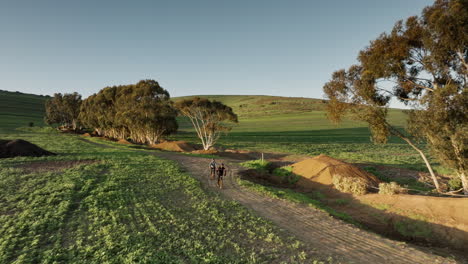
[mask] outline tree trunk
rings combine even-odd
[[[418,152],[425,163],[426,166],[430,174],[437,191],[441,192],[439,183],[437,178],[427,158],[421,149],[418,148],[410,139],[406,137],[399,131],[398,130],[387,123],[387,125],[389,128],[392,134],[399,137],[406,142],[414,149]]]
[[[465,195],[468,195],[468,175],[467,177],[466,172],[461,172],[463,173],[458,173],[458,175],[460,178],[462,183],[463,191]]]

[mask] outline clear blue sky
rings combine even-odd
[[[347,67],[355,62],[358,51],[384,31],[389,31],[396,21],[412,15],[419,15],[423,7],[433,3],[428,0],[315,0],[168,0],[164,1],[44,0],[0,0],[0,89],[39,94],[51,94],[77,91],[86,97],[106,86],[134,83],[141,79],[155,79],[174,96],[201,94],[258,94],[323,98],[322,87],[334,70]]]

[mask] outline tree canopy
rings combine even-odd
[[[168,135],[176,131],[178,127],[176,120],[177,113],[172,104],[169,93],[164,89],[155,80],[142,80],[136,84],[107,87],[102,89],[99,93],[92,95],[84,100],[81,108],[80,119],[86,127],[93,128],[100,135],[116,139],[131,138],[134,142],[152,144],[159,141],[163,136]]]
[[[455,170],[462,181],[465,194],[468,194],[467,166],[468,152],[467,148],[468,126],[468,93],[467,89],[468,71],[468,1],[460,0],[437,0],[433,5],[425,8],[420,16],[413,16],[397,22],[390,33],[383,33],[358,54],[359,63],[347,69],[334,72],[331,79],[324,87],[324,92],[330,100],[328,106],[328,115],[331,120],[338,121],[347,113],[352,113],[355,118],[368,122],[374,142],[385,143],[391,134],[402,138],[420,153],[433,177],[436,188],[439,190],[439,184],[425,156],[409,136],[389,124],[387,120],[387,112],[391,99],[400,100],[413,110],[409,114],[408,131],[411,135],[425,140],[436,157]]]
[[[78,127],[78,117],[82,101],[81,97],[82,96],[75,92],[70,94],[65,94],[57,93],[50,99],[45,102],[45,108],[46,112],[44,120],[48,124],[58,124],[64,128],[69,129],[76,130]]]
[[[176,107],[182,115],[189,118],[196,132],[202,143],[204,150],[210,149],[217,141],[223,132],[226,133],[232,129],[227,123],[238,123],[238,118],[231,108],[217,101],[211,101],[207,99],[204,99],[196,97],[198,98],[182,100],[176,103]]]

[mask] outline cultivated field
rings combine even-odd
[[[125,149],[105,149],[80,140],[77,136],[58,133],[47,129],[3,133],[0,137],[6,139],[23,138],[60,155],[36,158],[16,158],[0,160],[0,263],[43,263],[63,262],[86,263],[199,263],[203,262],[224,263],[302,261],[319,258],[318,254],[311,255],[312,250],[296,240],[287,236],[268,222],[253,215],[237,203],[224,199],[214,192],[203,189],[197,181],[184,172],[173,162],[150,155]]]

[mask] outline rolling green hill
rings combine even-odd
[[[35,126],[44,126],[43,116],[45,111],[44,107],[44,103],[50,97],[31,94],[26,94],[18,92],[12,92],[0,90],[0,129],[6,129],[24,126],[28,126],[29,122],[33,122]]]
[[[418,154],[403,141],[395,137],[390,138],[388,144],[382,144],[376,145],[371,142],[369,129],[366,123],[348,119],[337,125],[330,122],[326,117],[326,101],[318,99],[268,96],[233,95],[200,95],[198,96],[176,97],[172,100],[177,101],[192,97],[200,97],[220,101],[232,108],[239,118],[239,123],[235,125],[230,133],[222,137],[218,143],[218,147],[296,154],[315,155],[324,154],[351,162],[374,163],[415,169],[420,170],[425,170],[425,166]],[[180,119],[179,134],[170,137],[175,140],[184,140],[196,143],[198,141],[188,120]],[[389,109],[389,122],[398,127],[405,127],[407,115],[400,109]],[[443,167],[435,165],[440,172],[445,172]]]
[[[326,105],[326,100],[308,98],[253,95],[194,95],[196,96],[176,97],[172,99],[176,102],[185,99],[196,97],[206,98],[212,100],[217,100],[231,107],[239,118],[239,124],[233,128],[233,132],[277,132],[296,131],[313,130],[367,127],[365,123],[347,120],[338,125],[333,124],[327,120],[325,111]],[[390,119],[391,123],[400,127],[405,125],[406,116],[400,109],[390,109]],[[189,123],[181,119],[180,125],[181,131],[190,131],[191,127]]]

